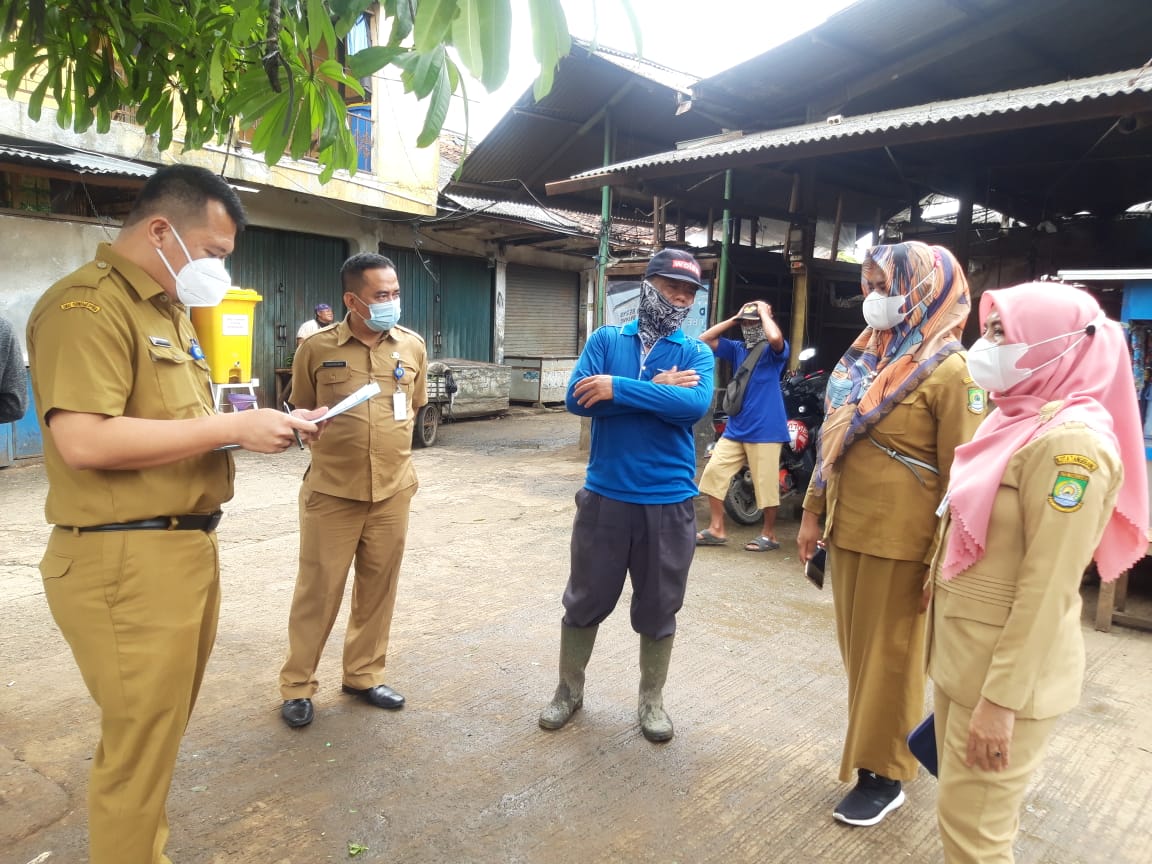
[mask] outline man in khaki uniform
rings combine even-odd
[[[158,171],[145,185],[115,242],[100,245],[94,260],[52,286],[32,309],[27,334],[34,395],[44,440],[49,489],[45,514],[54,527],[41,566],[47,602],[101,711],[101,738],[92,764],[89,795],[90,864],[169,864],[163,851],[168,835],[165,805],[180,742],[194,704],[215,635],[219,603],[217,527],[221,504],[233,496],[232,455],[217,448],[231,444],[259,452],[281,452],[294,442],[294,429],[311,438],[316,425],[272,409],[219,415],[213,411],[208,369],[184,305],[210,305],[221,300],[231,281],[223,265],[246,218],[241,204],[226,182],[203,169],[177,165]]]
[[[315,717],[311,698],[318,689],[316,669],[340,607],[350,566],[355,562],[355,582],[343,656],[343,691],[380,708],[401,708],[405,698],[384,684],[384,671],[397,584],[406,538],[410,502],[418,487],[410,452],[414,412],[426,403],[427,356],[423,338],[396,323],[400,313],[400,287],[393,261],[372,252],[353,256],[342,266],[341,277],[348,314],[338,325],[321,330],[303,342],[295,355],[290,401],[299,408],[330,407],[368,383],[378,383],[381,393],[333,420],[312,448],[312,461],[300,489],[300,563],[289,621],[289,652],[280,676],[283,720],[291,727],[307,726]]]

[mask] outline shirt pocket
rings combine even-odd
[[[398,367],[403,370],[402,376],[397,380],[398,387],[404,392],[410,394],[415,386],[419,369],[414,365],[405,361],[401,361]]]
[[[349,395],[357,389],[353,382],[352,370],[346,366],[338,367],[324,367],[318,370],[316,374],[317,404],[332,406],[342,399]]]
[[[205,361],[196,361],[182,349],[172,347],[152,346],[148,349],[160,398],[169,417],[183,418],[205,414],[205,401],[204,394],[210,386],[209,368]]]

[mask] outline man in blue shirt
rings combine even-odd
[[[700,491],[709,497],[710,524],[696,536],[697,545],[722,545],[727,542],[723,503],[733,476],[747,464],[752,476],[757,506],[763,509],[763,526],[761,535],[744,546],[747,551],[770,551],[780,548],[774,531],[779,501],[779,461],[782,444],[790,439],[780,386],[781,374],[789,355],[789,347],[773,317],[771,307],[761,300],[745,305],[737,315],[710,328],[701,334],[701,340],[711,347],[717,357],[729,361],[733,374],[760,342],[766,342],[748,380],[741,411],[729,417],[723,436],[717,442],[700,481]],[[722,338],[722,334],[738,321],[741,326],[743,341]]]
[[[544,729],[560,729],[582,705],[585,672],[599,625],[614,609],[628,574],[632,580],[631,624],[641,637],[638,717],[643,735],[650,741],[668,741],[675,731],[661,701],[679,611],[695,546],[695,450],[692,427],[707,412],[712,400],[714,359],[710,350],[680,329],[700,286],[700,266],[688,252],[663,249],[649,261],[642,284],[637,319],[623,326],[602,326],[591,335],[572,374],[566,400],[568,411],[592,418],[590,455],[585,486],[576,495],[577,510],[571,541],[571,571],[563,599],[559,686],[538,720]]]

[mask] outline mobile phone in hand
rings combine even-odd
[[[816,549],[811,559],[805,564],[804,573],[805,577],[819,589],[823,589],[826,563],[826,546],[822,543],[817,543]]]

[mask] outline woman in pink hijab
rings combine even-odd
[[[1084,570],[1094,558],[1102,580],[1113,580],[1145,554],[1149,507],[1142,430],[1124,335],[1086,291],[1055,283],[1032,283],[984,293],[979,306],[983,335],[968,351],[968,369],[975,383],[987,390],[996,406],[969,443],[957,448],[946,502],[945,536],[935,566],[929,671],[935,686],[935,726],[939,765],[938,819],[947,864],[1011,864],[1022,798],[1056,719],[1079,702],[1084,666],[1079,588]]]

